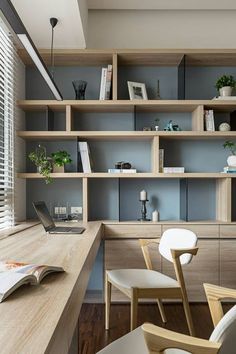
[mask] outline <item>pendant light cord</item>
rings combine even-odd
[[[53,49],[54,41],[54,28],[52,25],[52,29],[51,42],[51,75],[53,79],[54,77],[54,53]]]

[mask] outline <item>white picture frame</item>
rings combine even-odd
[[[130,99],[131,100],[147,100],[148,98],[147,96],[146,87],[144,83],[140,83],[128,81],[127,84],[128,84],[128,88]]]

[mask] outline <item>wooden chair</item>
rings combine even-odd
[[[185,313],[190,334],[194,336],[194,330],[192,320],[182,269],[182,265],[190,263],[193,255],[197,254],[198,248],[195,247],[197,243],[197,237],[191,230],[173,228],[164,232],[160,240],[154,239],[139,239],[147,269],[129,269],[107,270],[105,282],[105,328],[109,329],[110,306],[111,300],[111,290],[112,284],[131,299],[131,330],[137,327],[137,320],[138,300],[142,298],[149,298],[157,299],[157,302],[163,323],[167,322],[161,299],[182,299]],[[153,270],[148,248],[151,243],[159,243],[159,252],[164,258],[173,263],[177,280]]]
[[[96,354],[116,354],[120,353],[125,354],[188,354],[236,354],[236,306],[232,307],[224,316],[221,301],[221,300],[231,298],[236,299],[236,290],[221,287],[208,284],[204,284],[204,286],[214,326],[215,327],[211,335],[209,340],[205,340],[181,334],[150,324],[145,324],[115,341]]]

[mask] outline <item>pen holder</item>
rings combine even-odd
[[[150,221],[150,219],[146,218],[147,211],[146,206],[146,202],[148,202],[148,200],[140,200],[141,204],[142,202],[141,211],[141,215],[142,215],[140,219],[137,220],[141,221]]]

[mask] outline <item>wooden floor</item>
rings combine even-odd
[[[80,354],[95,354],[109,343],[125,334],[129,331],[129,314],[130,308],[128,304],[114,304],[111,308],[111,327],[109,331],[104,330],[104,304],[84,304],[81,311],[79,325],[80,339],[79,337]],[[166,328],[183,333],[188,334],[188,331],[182,305],[180,304],[164,304],[168,323],[164,326],[161,321],[157,306],[149,304],[139,304],[139,325],[145,322],[151,322],[157,325],[166,327]],[[207,304],[192,304],[191,309],[196,332],[196,336],[208,339],[213,329],[213,326]],[[227,311],[231,306],[226,304],[224,310]]]

